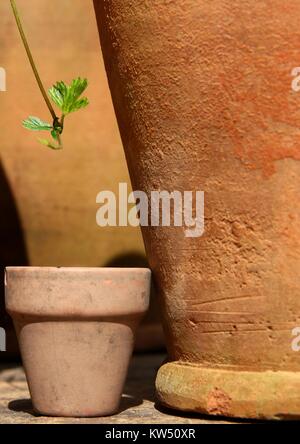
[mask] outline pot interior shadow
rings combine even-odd
[[[0,161],[0,246],[1,244],[0,253],[0,327],[4,328],[6,332],[6,352],[0,352],[0,361],[15,359],[18,357],[18,347],[11,320],[5,310],[4,289],[4,270],[6,266],[24,266],[28,265],[28,259],[22,226],[14,196],[4,169]]]

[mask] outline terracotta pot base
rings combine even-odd
[[[171,408],[205,414],[241,418],[272,419],[295,419],[300,417],[300,397],[295,395],[300,391],[300,372],[277,371],[262,371],[262,372],[206,368],[199,365],[186,364],[181,362],[173,362],[164,364],[159,370],[156,381],[156,388],[159,401],[164,405]]]
[[[61,322],[53,321],[31,321],[26,319],[25,323],[18,319],[14,321],[15,327],[19,338],[25,367],[28,376],[34,411],[39,415],[54,417],[96,417],[112,415],[117,413],[133,345],[133,331],[136,327],[134,321],[130,321],[126,324],[122,318],[115,318],[108,322],[87,320]]]

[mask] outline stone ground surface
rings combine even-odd
[[[164,354],[145,354],[134,356],[130,370],[121,405],[120,413],[111,417],[91,419],[77,419],[51,418],[36,416],[33,412],[25,377],[22,367],[11,364],[0,364],[0,424],[73,424],[88,423],[93,424],[97,423],[112,424],[183,424],[226,423],[224,419],[206,418],[191,414],[180,413],[163,409],[155,403],[154,384],[156,371],[164,359]]]

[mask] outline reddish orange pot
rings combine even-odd
[[[205,233],[202,237],[189,239],[184,236],[184,228],[144,228],[143,233],[147,252],[159,291],[168,343],[169,362],[161,367],[157,379],[157,394],[162,404],[179,409],[232,417],[273,418],[293,417],[300,414],[300,357],[291,347],[291,330],[299,324],[300,207],[299,198],[300,151],[299,147],[300,97],[291,88],[291,69],[299,64],[300,30],[299,26],[300,10],[298,1],[267,0],[263,2],[234,0],[183,0],[179,2],[128,0],[94,0],[108,76],[134,188],[148,192],[155,190],[201,190],[205,192]]]

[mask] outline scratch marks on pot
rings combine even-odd
[[[238,321],[238,322],[231,318],[227,321],[217,320],[211,319],[205,320],[199,318],[199,312],[197,315],[188,317],[188,324],[193,330],[197,329],[197,333],[201,335],[208,334],[239,334],[241,335],[247,333],[263,333],[267,335],[270,341],[273,341],[277,337],[279,333],[288,333],[292,330],[293,323],[280,322],[271,324],[270,322],[265,319],[257,319],[254,314],[253,321],[249,322]]]
[[[255,299],[264,297],[262,295],[258,296],[248,295],[236,295],[238,296],[226,297],[213,300],[198,301],[194,299],[190,300],[186,299],[186,301],[190,302],[192,307],[193,306],[201,306],[206,305],[217,304],[221,302],[236,301],[244,300],[247,299],[251,299],[252,302],[254,298]]]

